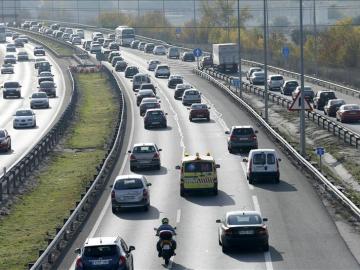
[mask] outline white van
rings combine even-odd
[[[273,179],[275,183],[279,184],[280,178],[279,163],[281,160],[274,149],[254,149],[249,152],[249,155],[247,159],[245,158],[243,161],[247,162],[247,178],[250,184],[253,184],[255,180],[269,179]]]

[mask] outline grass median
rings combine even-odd
[[[69,215],[69,210],[75,206],[75,201],[80,200],[80,193],[84,191],[86,185],[96,172],[95,168],[105,156],[104,145],[111,135],[113,124],[116,120],[119,106],[110,84],[107,79],[107,75],[101,73],[77,74],[76,77],[80,92],[80,98],[74,122],[60,147],[51,154],[47,164],[34,176],[37,185],[20,197],[10,210],[10,214],[0,220],[0,269],[22,270],[26,268],[28,263],[37,259],[39,249],[44,249],[47,245],[47,235],[54,235],[56,227],[62,225],[63,219]]]

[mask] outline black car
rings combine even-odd
[[[188,84],[177,84],[176,88],[174,92],[174,98],[178,100],[178,99],[182,99],[183,93],[186,91],[184,90],[191,89],[192,87],[192,86]]]
[[[144,48],[144,52],[147,53],[152,53],[154,49],[155,45],[156,44],[151,43],[147,43]]]
[[[115,42],[111,42],[108,47],[110,49],[108,50],[114,51],[118,51],[119,49],[119,44],[118,44]]]
[[[54,75],[47,71],[43,71],[45,72],[41,72],[41,73],[38,77],[38,84],[39,84],[44,81],[54,81]]]
[[[139,91],[143,90],[150,89],[154,92],[155,95],[156,93],[156,87],[151,83],[142,83],[139,88]]]
[[[39,62],[37,66],[38,74],[39,76],[41,73],[42,72],[47,71],[51,72],[51,66],[52,66],[49,62],[45,61],[41,62]]]
[[[44,92],[46,93],[48,97],[56,97],[56,84],[54,82],[50,81],[42,81],[39,85],[39,92]]]
[[[16,55],[14,55],[8,54],[10,55],[6,55],[4,58],[4,64],[16,64],[17,60],[18,59],[14,56]]]
[[[115,71],[125,71],[125,70],[127,66],[128,65],[126,61],[117,61],[115,65]]]
[[[11,151],[11,138],[7,130],[5,129],[0,129],[0,151],[8,152]]]
[[[200,60],[199,65],[200,69],[208,68],[209,67],[213,66],[213,60],[211,56],[205,56]]]
[[[18,82],[14,81],[6,81],[1,87],[3,90],[3,98],[5,99],[10,96],[10,97],[14,97],[21,98],[21,87],[22,87]]]
[[[18,38],[17,37],[14,41],[15,46],[18,48],[23,48],[24,46],[24,41],[22,39]]]
[[[133,66],[128,66],[125,70],[125,77],[127,78],[131,78],[135,75],[139,73],[139,71],[137,67]]]
[[[265,223],[263,223],[267,221],[267,218],[262,218],[259,212],[255,211],[235,211],[231,212],[227,212],[223,218],[215,221],[220,224],[218,236],[219,243],[222,247],[222,251],[226,252],[232,247],[241,247],[247,249],[250,247],[259,247],[263,251],[269,251],[269,246],[268,239],[269,237],[267,227]]]
[[[182,61],[189,62],[193,62],[195,61],[195,57],[193,53],[194,52],[184,52],[181,58]]]
[[[167,121],[166,117],[167,113],[163,113],[165,112],[161,109],[151,109],[147,110],[145,115],[144,118],[144,128],[147,129],[150,127],[159,127],[166,128],[167,126]]]
[[[124,59],[120,56],[116,56],[112,58],[112,62],[111,63],[114,68],[116,64],[118,61],[124,61]]]
[[[172,75],[171,75],[168,80],[168,87],[174,89],[175,89],[178,84],[183,84],[183,78],[182,76]]]
[[[337,99],[337,98],[334,91],[318,91],[315,96],[313,100],[314,104],[314,108],[315,108],[319,110],[323,110],[325,105],[326,105],[328,101],[333,99]]]
[[[154,97],[155,97],[155,96],[154,92],[150,89],[145,89],[147,90],[142,90],[137,93],[137,96],[136,100],[137,106],[139,106],[141,102],[144,99],[142,98]]]
[[[295,89],[299,86],[298,82],[294,80],[289,80],[291,81],[285,81],[283,85],[280,89],[280,90],[282,94],[291,96],[293,91],[295,91]]]

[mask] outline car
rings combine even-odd
[[[194,103],[196,104],[192,104],[189,109],[189,119],[191,122],[195,120],[193,119],[206,119],[206,121],[210,121],[210,113],[209,109],[211,109],[206,105],[208,104],[198,103]]]
[[[143,90],[139,90],[139,91],[136,96],[136,103],[138,107],[142,101],[143,98],[156,97],[155,94],[152,89],[147,89]]]
[[[25,35],[19,35],[19,37],[18,38],[22,40],[24,43],[28,43],[28,37]]]
[[[281,94],[289,96],[291,96],[293,91],[299,86],[298,82],[295,80],[288,80],[284,82],[280,89]]]
[[[19,36],[19,34],[15,32],[13,32],[12,35],[12,40],[14,40],[18,38]]]
[[[16,52],[16,48],[15,44],[7,44],[6,47],[6,52]]]
[[[64,32],[61,38],[62,40],[66,42],[66,41],[70,41],[70,34],[65,32],[65,34]]]
[[[30,27],[30,31],[38,32],[39,30],[39,26],[35,25]]]
[[[182,98],[182,104],[185,105],[191,105],[194,103],[201,103],[201,93],[197,90],[193,88],[192,89],[188,89],[184,91]]]
[[[3,98],[5,99],[10,96],[14,97],[21,98],[21,88],[22,86],[18,83],[20,82],[12,81],[5,81],[1,87],[3,90]]]
[[[279,163],[281,160],[274,149],[252,149],[249,153],[248,158],[244,158],[243,161],[247,163],[246,173],[249,184],[253,184],[256,180],[265,180],[272,179],[278,185],[280,181],[280,176]]]
[[[14,41],[14,45],[15,43],[16,48],[23,48],[24,46],[24,41],[18,37],[18,39],[17,37]]]
[[[96,54],[101,52],[101,50],[102,46],[100,44],[92,42],[90,46],[90,53],[92,54]]]
[[[11,151],[11,138],[7,130],[5,129],[0,129],[0,151],[9,152]]]
[[[61,31],[57,31],[55,35],[55,38],[60,39],[61,39],[63,34],[65,33]]]
[[[182,99],[183,94],[185,90],[193,88],[190,84],[182,83],[184,84],[177,84],[175,88],[174,95],[174,99],[178,99],[176,100]]]
[[[222,248],[222,252],[228,252],[231,247],[244,247],[247,251],[249,247],[254,247],[261,248],[262,251],[267,252],[269,249],[269,235],[267,227],[265,223],[268,219],[261,216],[260,212],[256,211],[242,211],[232,211],[225,213],[224,217],[215,221],[220,224],[218,231],[218,241]]]
[[[167,53],[167,58],[172,59],[172,58],[177,59],[181,58],[180,57],[180,49],[176,47],[169,47]]]
[[[59,24],[53,23],[55,24],[51,24],[50,27],[52,30],[59,30],[60,26]]]
[[[169,78],[170,76],[170,67],[168,65],[164,64],[158,64],[155,69],[154,72],[154,74],[156,78],[161,77]]]
[[[184,52],[182,55],[181,60],[185,62],[193,62],[195,61],[195,57],[193,53],[194,52]]]
[[[65,28],[64,32],[70,35],[73,34],[74,34],[74,30],[71,28]]]
[[[339,106],[341,106],[345,104],[345,101],[342,99],[332,99],[327,102],[327,103],[324,107],[324,114],[335,118],[337,110],[341,107]]]
[[[85,40],[83,43],[83,49],[86,49],[84,50],[89,51],[90,50],[92,41],[90,40]]]
[[[38,75],[40,75],[42,72],[47,71],[51,72],[51,67],[52,65],[47,61],[41,61],[43,62],[38,62],[38,66],[37,71],[38,71]]]
[[[251,75],[255,72],[259,72],[264,70],[260,67],[251,67],[246,73],[246,77],[249,82],[250,80]]]
[[[46,29],[45,34],[50,36],[53,35],[54,30],[50,29]]]
[[[125,70],[124,75],[125,73],[125,78],[131,78],[135,75],[139,73],[139,69],[135,66],[127,66],[127,68]]]
[[[133,171],[145,168],[156,168],[154,169],[159,170],[161,169],[161,165],[160,152],[162,151],[156,144],[152,143],[139,143],[134,145],[132,149],[127,152],[130,154],[130,170]]]
[[[128,246],[124,240],[120,237],[106,237],[102,236],[100,237],[88,238],[86,239],[83,247],[75,250],[74,252],[78,254],[75,261],[75,270],[83,270],[92,269],[105,270],[109,269],[124,270],[134,270],[134,265],[132,252],[136,248],[133,246]]]
[[[183,82],[183,77],[180,75],[170,75],[169,79],[168,80],[168,88],[175,89],[178,84],[183,84],[184,80]]]
[[[30,109],[22,108],[23,109],[18,109],[14,115],[13,126],[14,129],[18,128],[29,127],[36,127],[36,116],[34,112]]]
[[[108,62],[111,63],[112,63],[113,58],[117,56],[121,56],[121,55],[120,51],[111,51],[108,57]]]
[[[151,83],[142,83],[139,88],[139,91],[149,89],[151,89],[154,93],[156,96],[156,87]]]
[[[44,58],[36,58],[35,61],[34,68],[37,69],[38,69],[39,65],[39,63],[46,62],[46,59]]]
[[[40,73],[38,77],[38,84],[39,84],[44,81],[52,81],[53,83],[54,79],[54,75],[50,72],[48,71],[44,71]]]
[[[49,108],[49,99],[46,93],[42,92],[36,92],[38,93],[33,93],[30,98],[31,99],[30,103],[30,107],[31,109],[40,108]]]
[[[114,68],[116,64],[118,61],[124,61],[123,57],[121,56],[116,56],[112,58],[112,60],[111,64]]]
[[[117,61],[115,65],[115,71],[121,71],[121,72],[125,71],[125,70],[127,66],[128,65],[126,61]]]
[[[8,64],[3,64],[1,68],[1,74],[14,74],[14,66],[10,63],[6,63]]]
[[[80,36],[75,33],[72,34],[70,34],[70,42],[71,40],[72,42],[73,38],[78,37]]]
[[[78,36],[82,39],[84,39],[85,33],[83,29],[76,29],[75,31]]]
[[[78,36],[76,36],[71,39],[71,44],[74,45],[81,45],[81,38]]]
[[[263,71],[259,71],[257,72],[253,72],[252,75],[251,75],[249,80],[250,84],[255,85],[264,85],[265,83],[265,73]]]
[[[232,126],[230,130],[225,132],[225,134],[229,135],[227,139],[227,146],[229,153],[234,153],[236,149],[237,150],[247,149],[257,149],[258,147],[258,142],[256,134],[259,132],[256,130],[251,126]]]
[[[144,116],[147,110],[150,109],[156,109],[160,108],[160,101],[155,97],[149,97],[151,98],[145,97],[147,98],[143,98],[139,106],[140,116]]]
[[[133,40],[130,45],[131,48],[136,49],[137,49],[140,42],[139,40]]]
[[[304,97],[307,101],[312,102],[315,94],[314,93],[313,89],[309,86],[304,86]],[[293,91],[292,96],[292,100],[295,100],[301,89],[301,86],[299,86]]]
[[[112,52],[110,49],[102,47],[101,51],[101,55],[103,56],[102,60],[108,59],[109,54]]]
[[[167,119],[166,117],[167,113],[160,109],[150,109],[146,111],[144,118],[144,128],[147,129],[150,127],[159,127],[166,128],[167,126]]]
[[[95,37],[94,40],[95,41],[97,42],[102,46],[105,40],[103,37]]]
[[[17,60],[16,56],[12,54],[7,54],[6,56],[5,54],[4,60],[4,64],[8,64],[8,63],[12,64],[16,64]]]
[[[109,33],[107,36],[107,38],[113,41],[115,41],[116,37],[116,35],[112,33]]]
[[[6,37],[12,37],[13,32],[8,29],[6,29],[5,32]]]
[[[336,95],[334,91],[330,91],[327,90],[323,91],[318,91],[315,95],[313,101],[313,107],[319,110],[323,110],[327,102],[332,99],[337,99]]]
[[[166,48],[162,45],[158,45],[154,47],[153,52],[154,55],[166,55]]]
[[[347,104],[340,106],[340,107],[336,113],[336,120],[342,122],[356,122],[360,120],[360,106],[357,104]]]
[[[213,65],[213,60],[211,56],[203,56],[199,62],[199,67],[202,71],[205,68],[212,67]]]
[[[158,60],[151,59],[153,60],[149,60],[148,63],[148,70],[150,71],[154,71],[158,64],[159,65],[161,62]]]
[[[36,46],[34,49],[34,56],[40,55],[45,56],[45,52],[44,48],[40,46]]]
[[[146,43],[144,47],[144,52],[147,53],[153,53],[153,52],[155,45],[154,43]]]
[[[268,88],[270,91],[273,90],[279,90],[279,92],[281,88],[284,83],[284,79],[283,76],[278,74],[279,75],[269,75],[267,80]]]
[[[108,38],[104,39],[103,47],[106,48],[108,48],[110,43],[113,42],[111,39],[106,39]]]
[[[118,44],[115,42],[111,42],[109,45],[109,49],[112,51],[118,51],[120,47],[119,44]]]
[[[139,42],[138,46],[138,50],[143,51],[144,51],[144,48],[146,44],[146,42]]]
[[[139,88],[141,84],[145,83],[149,83],[151,82],[150,77],[148,74],[143,73],[139,73],[135,75],[134,75],[132,80],[133,90],[134,91],[138,91]]]
[[[111,186],[111,196],[112,212],[115,213],[119,212],[119,210],[127,208],[141,208],[148,212],[150,205],[150,189],[151,183],[148,183],[147,178],[143,175],[132,174],[132,175],[118,175]]]
[[[22,52],[18,52],[17,56],[17,60],[20,61],[28,61],[29,59],[28,53],[25,51],[20,51]]]
[[[39,92],[44,92],[46,93],[48,97],[56,97],[56,84],[52,81],[42,81],[41,83],[40,81],[38,88],[39,88]]]

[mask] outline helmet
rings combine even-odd
[[[169,223],[169,219],[165,217],[165,218],[162,219],[162,224],[168,224]]]

